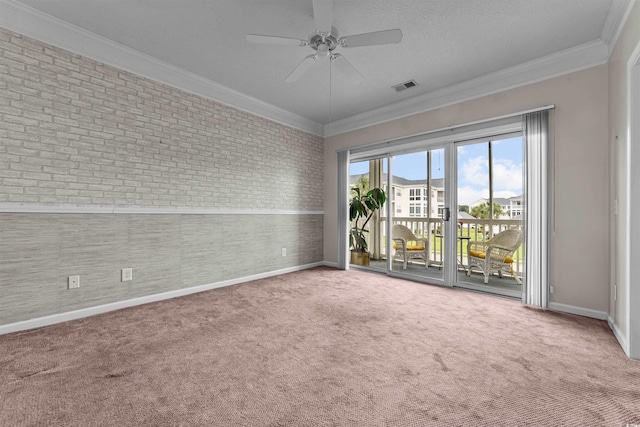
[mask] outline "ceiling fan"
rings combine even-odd
[[[342,37],[338,37],[338,31],[332,26],[333,6],[333,0],[313,0],[313,11],[316,29],[307,40],[275,36],[248,34],[246,38],[248,42],[279,45],[296,46],[309,46],[316,52],[304,58],[302,62],[289,74],[285,81],[289,83],[297,81],[317,60],[328,58],[347,79],[354,84],[360,84],[364,79],[358,70],[342,55],[333,51],[338,47],[348,48],[398,43],[402,40],[402,33],[400,29],[394,29],[365,33]]]

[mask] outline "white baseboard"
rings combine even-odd
[[[157,294],[81,309],[37,318],[4,325],[0,325],[0,335],[10,333],[33,329],[104,313],[120,309],[173,298],[242,283],[321,266],[326,264],[322,262],[308,264],[272,271],[223,281],[214,283],[175,290]]]
[[[554,310],[598,319],[607,321],[608,325],[612,331],[619,344],[626,355],[631,358],[630,353],[630,349],[627,341],[617,325],[608,313],[600,311],[567,305],[558,303],[550,302],[548,308]]]
[[[608,315],[607,320],[608,324],[613,333],[626,355],[630,358],[630,350],[627,342],[624,336],[617,325],[612,317]]]
[[[337,262],[335,262],[323,261],[322,265],[329,267],[338,268]]]
[[[602,320],[608,320],[608,315],[606,312],[563,304],[553,302],[549,302],[548,307],[549,309],[583,316],[597,319]]]

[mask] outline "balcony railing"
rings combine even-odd
[[[418,237],[428,238],[430,245],[430,260],[435,264],[443,262],[443,250],[442,218],[394,217],[393,224],[400,224],[406,226]],[[523,224],[521,220],[503,219],[460,219],[458,223],[457,235],[469,237],[471,241],[484,241],[505,230],[514,228],[522,231]],[[524,265],[522,245],[514,254],[513,272],[519,276],[523,275]],[[382,235],[380,245],[382,258],[386,258],[386,217],[381,217],[380,222]],[[467,240],[465,239],[457,249],[459,259],[462,260],[462,264],[467,265]]]

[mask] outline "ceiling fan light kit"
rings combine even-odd
[[[402,33],[400,29],[393,29],[359,34],[343,37],[338,37],[338,31],[331,26],[333,13],[333,0],[313,0],[313,8],[316,30],[306,40],[275,36],[250,34],[246,36],[247,42],[302,47],[310,46],[316,53],[309,55],[290,73],[284,82],[291,83],[297,81],[317,60],[328,57],[344,77],[353,84],[360,84],[364,79],[361,73],[342,55],[333,51],[338,47],[349,48],[399,43],[402,39]]]

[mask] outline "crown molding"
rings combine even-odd
[[[508,68],[444,88],[420,95],[325,125],[325,138],[417,114],[472,99],[545,80],[605,63],[608,58],[608,46],[599,39],[594,41],[531,61]]]
[[[293,128],[323,137],[323,126],[319,123],[264,102],[207,79],[100,36],[12,0],[0,0],[0,26],[15,32],[112,66],[174,87],[250,113]]]
[[[0,0],[0,26],[7,29],[101,62],[244,111],[293,128],[325,138],[416,114],[513,88],[537,82],[605,63],[611,53],[634,4],[635,0],[613,0],[599,40],[588,43],[493,73],[359,114],[324,125],[267,103],[107,39],[12,0]]]
[[[601,34],[600,39],[608,46],[609,56],[611,55],[629,15],[634,5],[635,0],[612,0]]]

